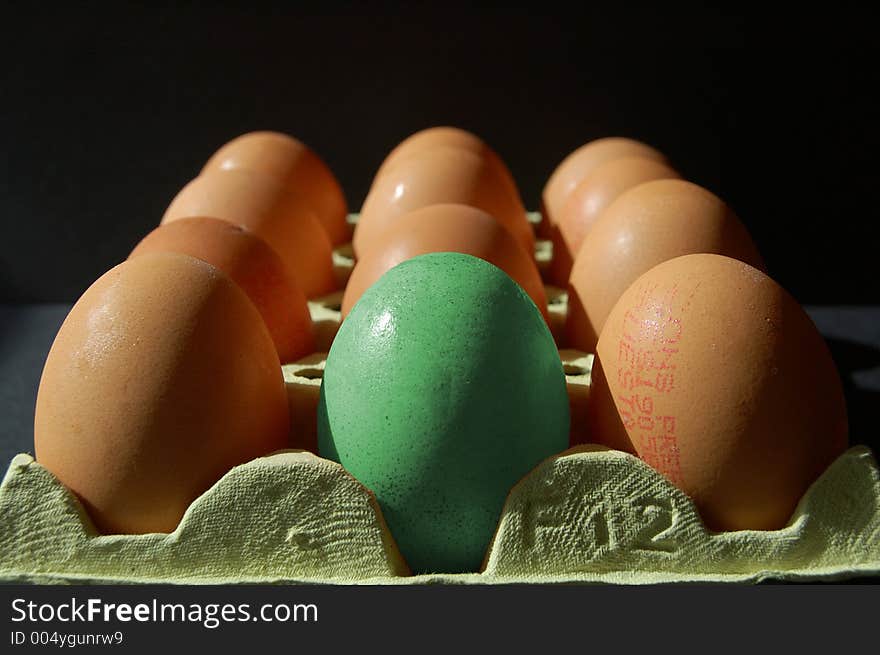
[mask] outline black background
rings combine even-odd
[[[658,6],[650,10],[584,5],[577,11],[544,3],[515,8],[445,4],[334,3],[92,4],[4,3],[0,24],[0,302],[74,301],[94,279],[120,260],[159,220],[169,201],[219,145],[253,128],[284,130],[310,144],[329,164],[342,183],[353,211],[359,208],[375,169],[394,144],[414,131],[434,124],[453,124],[475,131],[496,148],[512,169],[529,209],[537,208],[542,185],[563,156],[586,141],[600,136],[625,135],[645,140],[666,152],[686,177],[718,193],[734,207],[753,234],[773,276],[805,304],[880,303],[875,267],[878,239],[875,193],[878,145],[877,109],[872,97],[880,82],[876,54],[841,48],[866,42],[871,23],[856,16],[805,15],[802,9],[774,16]]]

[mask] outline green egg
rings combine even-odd
[[[320,455],[339,462],[376,495],[386,520],[406,560],[415,573],[478,571],[510,488],[542,460],[568,447],[569,413],[565,377],[554,341],[542,316],[527,294],[505,272],[478,258],[456,253],[434,253],[413,258],[390,270],[364,293],[340,328],[327,358],[318,411],[318,442]]]

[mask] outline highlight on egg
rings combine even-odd
[[[509,193],[498,173],[483,157],[470,151],[444,146],[439,146],[429,150],[419,152],[400,160],[377,181],[365,199],[353,239],[353,248],[358,258],[365,256],[374,247],[381,246],[384,231],[401,216],[411,211],[439,203],[451,203],[469,205],[485,211],[507,228],[524,250],[532,256],[534,249],[534,236],[525,211],[520,202]]]
[[[501,181],[518,203],[523,204],[516,184],[508,167],[497,153],[485,141],[475,134],[460,128],[448,126],[441,126],[421,130],[409,136],[396,146],[387,156],[380,166],[374,178],[373,184],[398,163],[413,155],[439,147],[448,147],[469,151],[481,157],[494,169]]]
[[[765,273],[736,259],[715,254],[692,254],[665,261],[641,275],[619,298],[608,317],[599,340],[590,396],[589,427],[592,440],[635,453],[690,496],[710,530],[772,530],[784,527],[810,484],[845,450],[847,443],[847,416],[842,384],[827,346],[809,317],[792,297]]]
[[[108,271],[89,287],[67,315],[51,347],[41,377],[36,404],[34,428],[35,458],[79,498],[98,530],[104,533],[173,532],[190,503],[234,466],[288,446],[290,423],[287,399],[278,356],[268,330],[253,303],[231,279],[210,264],[179,253],[148,253],[128,260]]]
[[[286,134],[272,131],[258,131],[244,134],[226,143],[207,161],[202,170],[202,174],[216,170],[247,170],[271,177],[290,192],[303,198],[314,213],[333,245],[339,245],[351,240],[351,229],[347,222],[348,207],[342,188],[331,170],[318,154],[302,142]]]

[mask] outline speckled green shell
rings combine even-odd
[[[363,295],[341,327],[327,359],[318,411],[318,443],[321,456],[337,461],[374,492],[397,543],[414,572],[461,572],[479,569],[510,487],[543,460],[568,446],[569,413],[564,372],[552,337],[538,310],[521,288],[501,270],[475,257],[454,253],[434,253],[413,258],[390,270]]]

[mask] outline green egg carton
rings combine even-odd
[[[176,530],[170,534],[99,535],[76,497],[28,454],[15,456],[0,487],[0,580],[5,582],[218,584],[223,583],[418,584],[581,583],[648,584],[678,582],[758,582],[762,580],[834,580],[880,574],[880,472],[869,448],[854,446],[838,458],[805,494],[787,527],[774,531],[742,531],[714,534],[707,531],[690,499],[640,460],[628,454],[594,446],[580,446],[544,461],[510,491],[480,573],[410,575],[371,493],[336,464],[304,451],[284,451],[235,467],[191,505]]]

